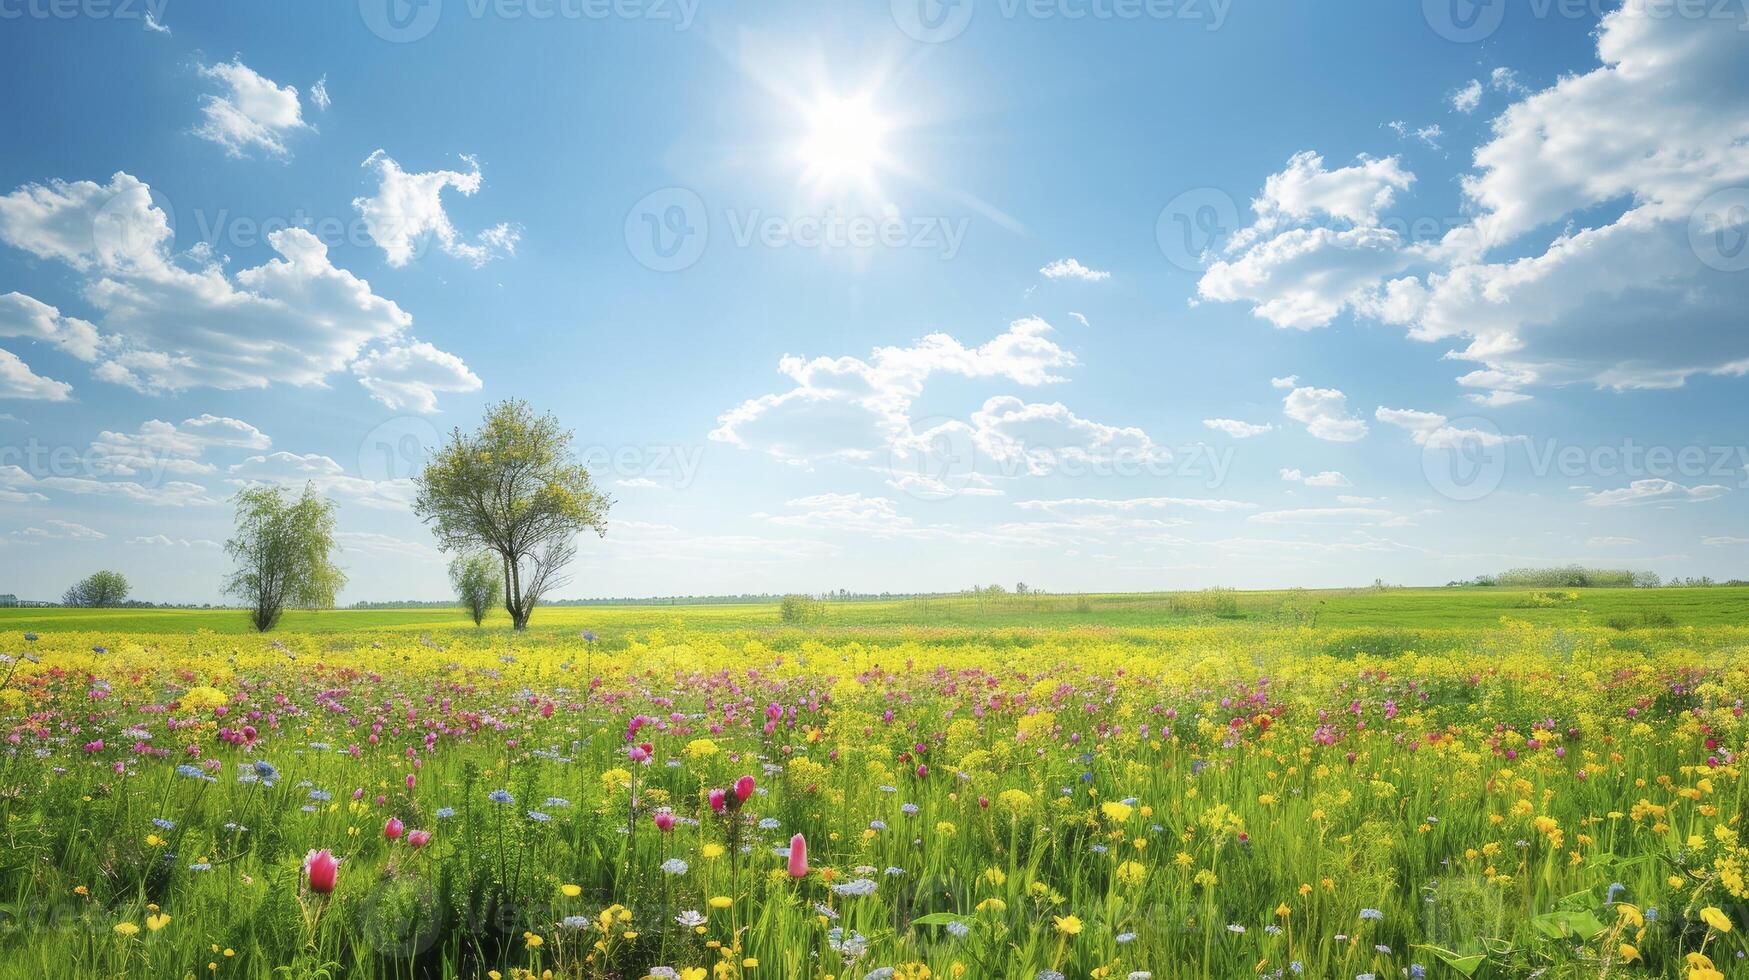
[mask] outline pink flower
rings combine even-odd
[[[709,794],[709,805],[713,811],[720,814],[726,809],[726,794],[724,790],[720,789],[712,789]]]
[[[657,827],[664,832],[671,831],[675,823],[675,816],[669,808],[664,807],[659,809],[654,813],[652,818]]]
[[[323,894],[331,893],[335,888],[340,859],[335,858],[328,849],[309,851],[304,865],[309,887],[311,891]]]
[[[399,839],[403,835],[404,825],[400,819],[392,816],[386,823],[383,832],[385,838],[391,841]]]
[[[788,874],[793,878],[799,879],[805,877],[808,871],[807,845],[803,834],[797,833],[791,838],[788,862]]]
[[[431,832],[424,830],[414,830],[409,833],[408,838],[409,844],[414,848],[421,848],[427,845],[431,838]]]
[[[648,763],[651,758],[650,752],[642,745],[633,745],[628,750],[628,756],[631,761],[635,763]]]
[[[736,780],[733,787],[735,795],[741,803],[745,803],[755,790],[755,779],[750,775],[745,775]]]

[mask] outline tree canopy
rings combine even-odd
[[[66,606],[100,608],[118,605],[125,601],[130,590],[129,582],[121,573],[108,570],[100,570],[69,587],[63,595],[62,604]]]
[[[477,626],[481,625],[487,610],[491,607],[502,587],[502,583],[498,560],[492,555],[482,552],[471,552],[456,556],[451,562],[449,568],[450,579],[459,601]]]
[[[564,583],[564,569],[576,553],[575,535],[587,529],[605,535],[606,515],[613,501],[597,490],[591,476],[571,451],[572,435],[550,414],[536,414],[524,400],[512,399],[490,406],[479,428],[470,435],[457,427],[415,478],[417,492],[415,512],[431,527],[442,550],[463,553],[481,549],[499,557],[504,604],[515,628],[523,630],[541,597]]]
[[[235,566],[224,585],[224,592],[249,603],[251,620],[257,631],[267,631],[276,624],[285,608],[330,608],[347,578],[333,560],[335,521],[333,502],[319,495],[310,484],[295,499],[281,486],[261,486],[242,490],[236,496],[236,531],[225,547]]]

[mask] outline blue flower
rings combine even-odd
[[[531,820],[538,823],[547,823],[553,820],[551,816],[543,812],[536,810],[529,810],[526,815]]]
[[[666,859],[660,866],[661,870],[670,875],[678,876],[686,874],[689,869],[687,862],[677,857]]]
[[[488,794],[488,799],[492,802],[503,805],[514,804],[514,796],[505,789],[497,789]]]
[[[167,831],[175,829],[176,825],[174,821],[169,819],[168,818],[154,818],[151,822],[159,828]]]
[[[1384,915],[1380,910],[1369,908],[1363,908],[1359,914],[1360,920],[1383,921]]]
[[[438,809],[435,813],[436,819],[444,820],[452,818],[455,814],[454,808],[445,806]]]

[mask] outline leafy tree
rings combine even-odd
[[[257,486],[240,491],[236,497],[236,531],[225,547],[235,565],[222,590],[248,603],[254,628],[265,633],[276,624],[285,608],[330,608],[347,578],[330,556],[336,549],[334,503],[318,495],[310,484],[299,497],[292,498],[282,486]]]
[[[70,586],[63,595],[62,604],[71,607],[103,608],[119,605],[125,600],[130,590],[129,582],[120,572],[101,570]]]
[[[499,563],[493,556],[482,552],[472,552],[456,556],[449,565],[449,577],[460,602],[478,627],[484,617],[502,587]]]
[[[803,624],[820,618],[823,611],[819,601],[810,596],[799,594],[790,594],[783,597],[780,604],[780,620],[787,624]]]
[[[496,555],[501,563],[504,605],[516,630],[525,629],[533,609],[543,595],[564,583],[563,570],[576,553],[575,536],[586,528],[605,536],[607,512],[613,501],[597,490],[586,468],[575,459],[570,447],[572,436],[551,414],[536,415],[525,401],[514,399],[491,405],[478,430],[468,435],[457,428],[416,477],[416,513],[431,526],[443,551],[485,550]]]

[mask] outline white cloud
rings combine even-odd
[[[1500,446],[1508,443],[1524,441],[1524,436],[1508,435],[1487,429],[1451,426],[1446,416],[1436,413],[1416,410],[1379,407],[1375,412],[1375,418],[1379,421],[1408,431],[1416,444],[1429,447],[1455,449],[1470,446]]]
[[[1149,497],[1120,499],[1094,498],[1071,498],[1016,501],[1015,506],[1022,509],[1056,512],[1067,510],[1094,510],[1127,512],[1136,510],[1187,509],[1220,513],[1255,509],[1257,505],[1237,500],[1214,498]]]
[[[443,553],[429,543],[402,539],[391,535],[375,532],[339,531],[335,536],[343,551],[355,552],[370,556],[435,562],[443,560]]]
[[[1709,546],[1722,546],[1749,545],[1749,537],[1733,536],[1709,536],[1702,539],[1703,544]]]
[[[1081,313],[1070,311],[1068,315],[1077,321],[1084,327],[1090,327],[1090,324],[1087,318]]]
[[[1248,521],[1264,524],[1307,525],[1351,524],[1368,525],[1382,523],[1393,516],[1390,511],[1376,508],[1358,507],[1335,507],[1331,508],[1309,508],[1261,512],[1248,517]]]
[[[42,499],[44,490],[83,496],[113,497],[153,506],[174,507],[213,505],[220,502],[204,486],[184,481],[168,481],[148,485],[133,481],[106,481],[85,477],[55,476],[39,477],[15,465],[0,466],[0,486],[7,497],[15,495],[31,499]]]
[[[1346,394],[1339,390],[1311,387],[1297,387],[1284,398],[1284,415],[1305,425],[1309,434],[1321,440],[1339,442],[1354,442],[1364,438],[1370,429],[1365,421],[1348,413]]]
[[[19,292],[0,294],[0,337],[21,338],[45,342],[87,363],[97,359],[102,340],[95,326],[84,320],[62,315],[58,309]]]
[[[179,425],[160,420],[147,420],[134,434],[103,430],[91,445],[87,458],[95,475],[131,477],[146,475],[155,479],[166,472],[188,475],[215,473],[217,468],[200,460],[208,449],[225,448],[258,451],[269,447],[272,441],[252,424],[233,418],[204,414],[184,421]]]
[[[460,393],[480,390],[482,382],[459,357],[436,348],[428,343],[416,341],[368,353],[352,363],[351,369],[375,400],[393,410],[412,410],[428,414],[437,410],[437,396],[439,392]]]
[[[12,532],[13,536],[31,540],[81,540],[92,541],[105,539],[108,535],[82,524],[53,518],[45,520],[48,527],[28,527],[21,530]]]
[[[143,29],[150,32],[163,34],[168,36],[172,33],[170,29],[157,20],[156,13],[149,9],[145,11],[143,22]]]
[[[1338,471],[1324,471],[1313,474],[1306,474],[1296,468],[1284,468],[1279,471],[1280,478],[1287,482],[1300,483],[1309,487],[1335,488],[1353,486],[1348,478]]]
[[[331,105],[331,99],[326,87],[326,76],[325,74],[311,86],[310,97],[313,104],[320,110],[327,110]]]
[[[1620,536],[1593,536],[1586,539],[1586,546],[1596,548],[1609,548],[1640,544],[1639,539]]]
[[[1095,270],[1082,265],[1077,259],[1070,257],[1053,261],[1040,269],[1040,273],[1050,280],[1071,279],[1089,282],[1098,282],[1108,280],[1111,274],[1107,271]]]
[[[769,522],[777,525],[821,530],[848,531],[884,536],[905,535],[915,531],[914,521],[898,513],[895,501],[889,498],[864,496],[860,493],[826,493],[786,501],[786,506],[799,512],[766,516]]]
[[[83,181],[28,185],[0,198],[0,239],[38,256],[58,260],[86,274],[83,297],[103,314],[97,378],[152,394],[204,386],[228,389],[259,388],[275,383],[316,385],[374,349],[406,345],[412,318],[393,302],[376,295],[367,282],[330,263],[327,247],[306,229],[277,229],[266,237],[279,257],[229,276],[220,260],[202,246],[181,255],[171,253],[173,235],[165,213],[153,203],[150,187],[126,173],[117,173],[107,185]],[[40,317],[43,311],[17,304]]]
[[[1713,500],[1727,493],[1730,488],[1720,485],[1699,485],[1690,487],[1664,479],[1644,479],[1633,481],[1625,488],[1587,493],[1584,498],[1585,505],[1600,507],[1623,506],[1678,502],[1695,503]]]
[[[72,389],[69,384],[38,375],[15,354],[0,348],[0,398],[8,398],[51,401],[65,401],[71,398]]]
[[[1529,94],[1530,90],[1518,80],[1516,72],[1512,69],[1503,66],[1494,68],[1490,75],[1490,85],[1495,91],[1517,96]]]
[[[281,485],[296,491],[309,484],[322,494],[376,509],[409,510],[414,496],[412,481],[406,478],[378,481],[347,475],[341,465],[331,458],[320,454],[297,454],[286,451],[250,457],[228,469],[229,483],[234,486]]]
[[[1233,419],[1215,418],[1202,420],[1202,424],[1207,428],[1224,433],[1234,438],[1250,438],[1271,431],[1274,427],[1270,424],[1255,424]]]
[[[447,187],[467,197],[477,192],[484,183],[477,159],[466,154],[461,157],[469,171],[439,170],[421,173],[406,172],[380,148],[365,159],[363,166],[376,172],[379,182],[375,196],[354,198],[353,206],[360,214],[373,241],[384,251],[388,263],[398,268],[407,264],[428,241],[434,241],[443,252],[479,267],[499,257],[513,255],[521,234],[520,227],[502,223],[486,230],[470,242],[451,223],[440,196]]]
[[[1473,113],[1479,105],[1483,94],[1483,84],[1478,80],[1472,79],[1463,86],[1448,94],[1447,102],[1455,111],[1466,114]]]
[[[1056,372],[1075,363],[1074,356],[1051,339],[1052,328],[1040,318],[1015,320],[1004,333],[978,347],[968,348],[946,333],[930,334],[908,347],[878,347],[867,360],[851,357],[806,359],[786,354],[777,366],[794,384],[789,390],[752,399],[722,414],[709,438],[799,463],[825,459],[869,459],[878,452],[913,439],[910,409],[929,377],[938,374],[984,379],[999,378],[1030,387],[1064,380]]]
[[[1284,390],[1293,388],[1298,385],[1299,379],[1297,375],[1290,375],[1283,377],[1272,377],[1269,382],[1273,388]]]
[[[194,129],[195,135],[220,145],[231,157],[243,157],[249,149],[257,148],[276,156],[288,156],[285,138],[307,127],[301,115],[298,91],[294,86],[280,86],[251,69],[238,59],[231,62],[201,67],[200,74],[205,78],[218,82],[225,91],[204,96],[202,106],[203,122]]]
[[[221,547],[218,542],[208,539],[172,538],[161,533],[148,536],[138,536],[128,539],[127,544],[137,546],[185,548],[214,549]]]

